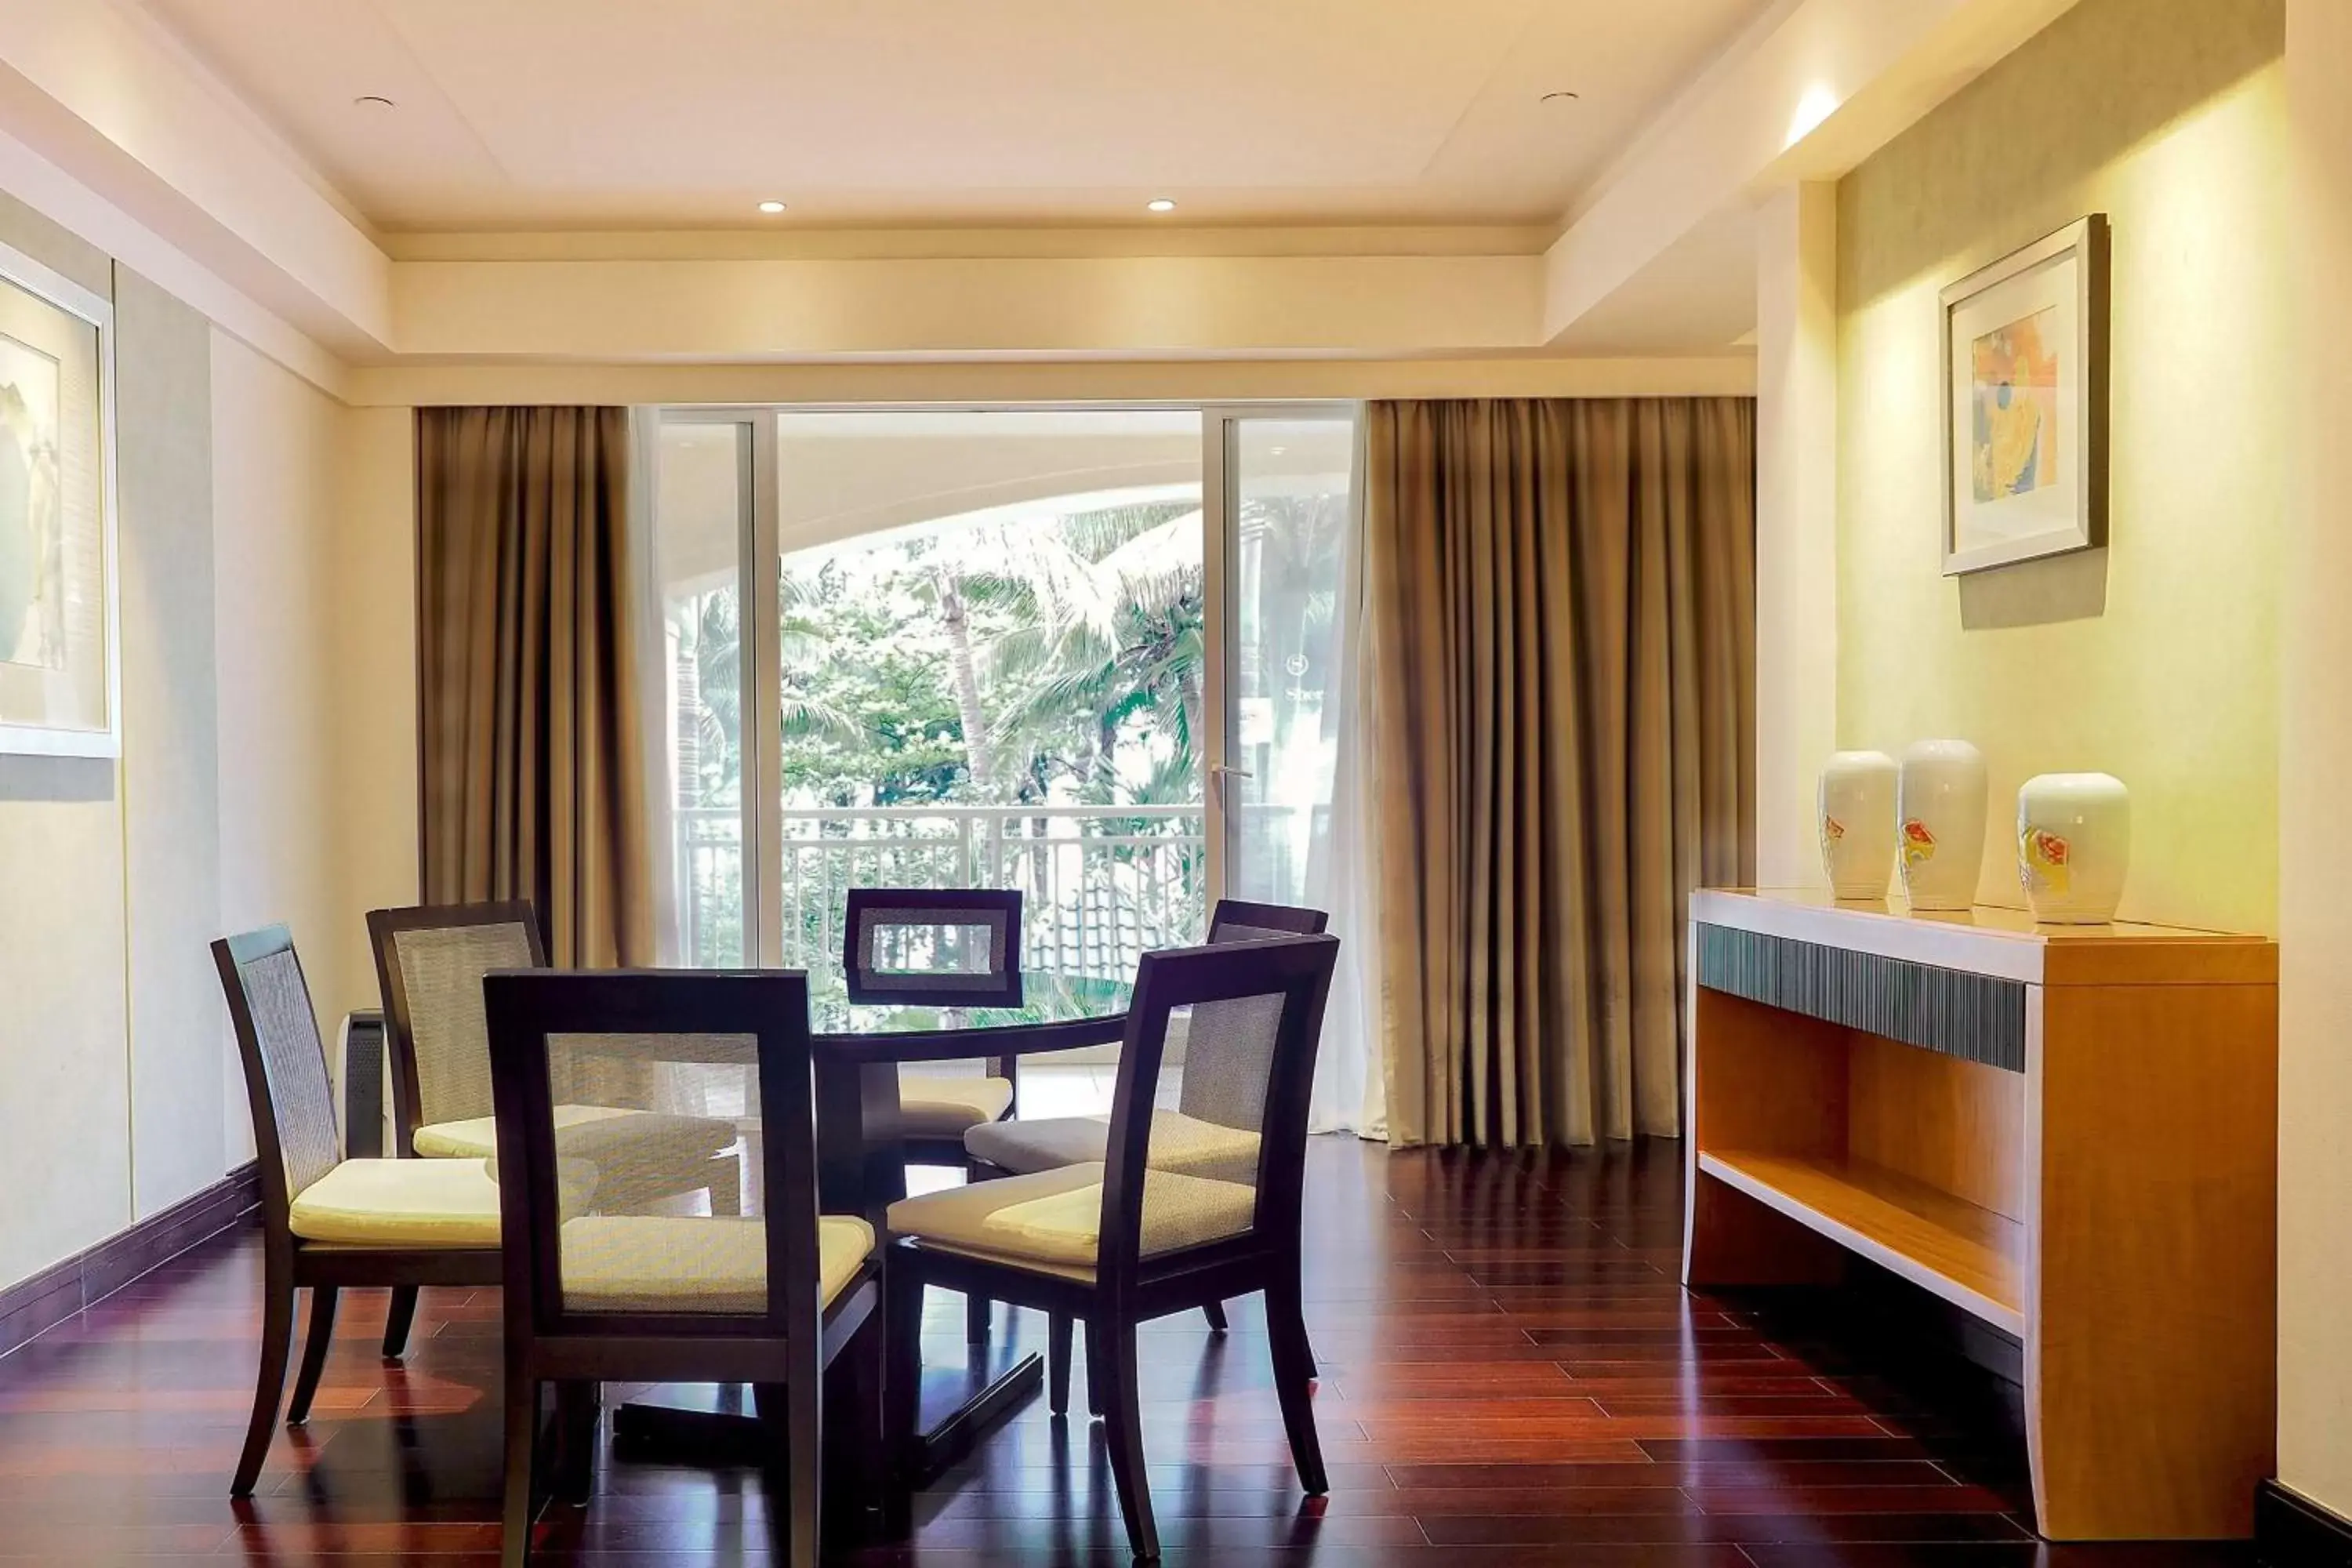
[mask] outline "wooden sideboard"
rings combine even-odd
[[[2256,1483],[2275,1468],[2276,950],[2267,939],[2148,926],[2037,927],[2024,912],[1983,907],[1961,915],[1908,915],[1898,905],[1833,903],[1825,893],[1701,891],[1691,900],[1686,1090],[1690,1101],[1684,1280],[1695,1287],[1835,1282],[1858,1254],[2021,1341],[2036,1520],[2050,1540],[2222,1538],[2250,1535]]]

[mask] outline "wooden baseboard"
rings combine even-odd
[[[0,1356],[7,1353],[221,1231],[251,1220],[259,1204],[257,1164],[248,1161],[217,1182],[89,1248],[0,1291]]]
[[[2272,1568],[2352,1568],[2352,1520],[2347,1520],[2266,1479],[2257,1489],[2255,1510],[2256,1546],[2259,1558]]]

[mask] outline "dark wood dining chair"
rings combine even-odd
[[[1044,1310],[1063,1337],[1072,1321],[1084,1321],[1095,1354],[1112,1471],[1134,1554],[1149,1562],[1159,1555],[1139,1424],[1136,1330],[1144,1321],[1254,1292],[1264,1292],[1278,1402],[1300,1480],[1311,1495],[1328,1489],[1311,1407],[1314,1365],[1303,1314],[1301,1215],[1308,1103],[1320,1026],[1339,942],[1321,934],[1148,953],[1141,959],[1123,1043],[1106,1160],[902,1199],[888,1208],[886,1431],[903,1484],[913,1469],[919,1383],[921,1292],[931,1284]],[[1194,1047],[1212,1039],[1227,1068],[1217,1113],[1255,1132],[1258,1154],[1251,1168],[1204,1177],[1154,1167],[1154,1106],[1172,1015],[1185,1009]],[[1055,1415],[1067,1411],[1066,1343],[1048,1395]]]
[[[496,1154],[488,1042],[484,1018],[482,979],[491,972],[545,967],[545,950],[536,912],[525,900],[375,910],[366,916],[384,1008],[397,1157],[484,1160]],[[601,1104],[563,1106],[558,1115],[578,1132],[571,1141],[582,1158],[596,1160],[605,1145],[629,1143],[628,1164],[644,1174],[646,1202],[709,1189],[715,1210],[731,1212],[738,1201],[730,1186],[739,1166],[719,1155],[735,1141],[731,1121],[675,1112],[624,1110]],[[396,1292],[384,1335],[384,1354],[399,1355],[414,1321],[415,1291]]]
[[[859,889],[848,890],[844,922],[844,968],[850,1002],[960,1008],[1018,1008],[1024,996],[1021,949],[1023,895],[1019,889]],[[899,1126],[908,1164],[953,1166],[973,1181],[994,1173],[970,1166],[965,1136],[974,1127],[1000,1124],[1013,1115],[1018,1097],[1017,1057],[985,1058],[981,1076],[915,1071],[899,1075]],[[967,1337],[975,1345],[988,1339],[990,1305],[981,1298],[968,1301]]]
[[[339,1293],[345,1287],[387,1287],[413,1300],[419,1286],[493,1286],[500,1279],[499,1192],[482,1160],[430,1162],[345,1158],[337,1128],[326,1054],[299,957],[288,929],[278,926],[215,941],[212,947],[242,1061],[257,1148],[264,1254],[264,1322],[254,1406],[230,1492],[248,1496],[259,1476],[277,1422],[291,1353],[297,1289],[310,1291],[309,1334],[287,1418],[290,1426],[306,1422],[331,1341]]]
[[[1185,1073],[1175,1110],[1155,1110],[1154,1158],[1160,1168],[1213,1176],[1237,1162],[1245,1168],[1255,1156],[1255,1132],[1225,1124],[1213,1113],[1226,1066],[1215,1058],[1215,1042],[1208,1042],[1207,1053],[1195,1059],[1188,1046]],[[1029,1173],[1106,1159],[1109,1135],[1108,1117],[1063,1117],[1009,1121],[974,1127],[965,1134],[964,1144],[972,1180]],[[1212,946],[1277,936],[1322,934],[1329,920],[1325,910],[1221,899],[1213,909],[1208,941]],[[1222,1303],[1208,1303],[1202,1310],[1213,1331],[1223,1333],[1228,1326]],[[1056,1325],[1048,1346],[1068,1346],[1067,1329]],[[1093,1378],[1089,1378],[1089,1401],[1094,1404]]]
[[[561,1439],[554,1476],[573,1500],[584,1501],[604,1382],[751,1384],[772,1442],[768,1505],[775,1548],[788,1563],[814,1564],[820,1542],[824,1439],[833,1441],[842,1479],[879,1468],[879,1262],[873,1227],[864,1217],[820,1215],[807,984],[803,973],[698,972],[569,973],[541,970],[492,974],[484,982],[503,1201],[506,1437],[504,1561],[523,1563],[537,1508],[533,1477],[543,1387],[556,1386]],[[730,1107],[737,1137],[726,1157],[742,1162],[742,1213],[645,1212],[634,1194],[660,1170],[631,1170],[629,1162],[660,1160],[641,1145],[597,1145],[591,1155],[557,1111],[592,1084],[600,1103],[649,1102],[677,1079],[698,1079]],[[837,1409],[826,1410],[825,1371],[838,1363]],[[602,1196],[614,1183],[628,1196],[616,1209]],[[571,1172],[594,1166],[584,1192]]]

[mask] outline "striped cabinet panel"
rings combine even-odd
[[[2017,982],[1725,927],[1701,924],[1697,929],[1698,983],[1710,989],[2007,1070],[2023,1072],[2026,986]]]

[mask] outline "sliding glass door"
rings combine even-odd
[[[1222,820],[1221,892],[1236,898],[1287,904],[1307,904],[1320,859],[1328,854],[1334,784],[1347,717],[1346,637],[1352,633],[1359,424],[1352,407],[1293,407],[1211,412],[1223,547],[1220,583],[1222,743],[1213,768]]]
[[[1025,893],[1024,964],[1040,998],[1124,983],[1142,951],[1201,941],[1216,896],[1301,901],[1331,802],[1355,482],[1353,409],[1277,405],[1226,409],[669,410],[648,446],[656,468],[651,568],[665,631],[657,821],[678,962],[834,968],[845,893],[855,885],[1018,887]]]

